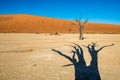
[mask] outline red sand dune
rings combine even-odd
[[[78,31],[76,27],[71,23],[71,21],[60,20],[58,19],[48,18],[36,16],[24,15],[1,15],[0,18],[0,32],[3,33],[53,33],[57,32],[62,33],[78,33]],[[84,33],[120,33],[120,25],[103,24],[88,23],[87,23],[84,29]]]

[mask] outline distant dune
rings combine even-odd
[[[71,21],[59,20],[60,19],[47,18],[38,16],[24,15],[0,15],[0,33],[57,33],[55,32],[64,33],[78,33],[78,32],[77,28],[73,25]],[[84,33],[110,33],[119,34],[120,32],[120,25],[103,24],[88,23],[87,23],[84,30]]]

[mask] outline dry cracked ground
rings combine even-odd
[[[99,69],[101,77],[102,80],[119,80],[120,78],[120,34],[86,34],[84,35],[85,39],[82,41],[78,39],[79,35],[80,34],[62,34],[58,35],[42,34],[27,34],[7,33],[1,33],[0,36],[0,80],[74,80],[74,68],[73,66],[63,67],[62,66],[70,63],[68,60],[61,56],[51,50],[53,48],[58,50],[62,52],[67,55],[72,56],[70,52],[72,49],[73,48],[68,45],[72,45],[73,42],[79,44],[83,48],[84,52],[84,56],[87,63],[87,65],[89,65],[91,58],[86,48],[81,45],[86,45],[92,42],[97,42],[97,45],[99,45],[95,48],[98,48],[102,46],[107,45],[114,43],[116,45],[109,47],[105,48],[101,51],[100,52],[98,56],[99,60]]]

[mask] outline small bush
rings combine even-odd
[[[50,35],[60,35],[60,33],[58,32],[54,32],[56,33],[50,33]]]

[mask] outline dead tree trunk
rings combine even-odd
[[[79,39],[82,40],[83,40],[83,28],[80,28],[79,32],[80,34]]]
[[[87,18],[85,22],[81,22],[81,16],[80,18],[75,20],[76,21],[72,23],[77,27],[78,31],[79,29],[79,35],[80,33],[79,39],[82,40],[84,39],[83,34],[84,25],[88,22]]]

